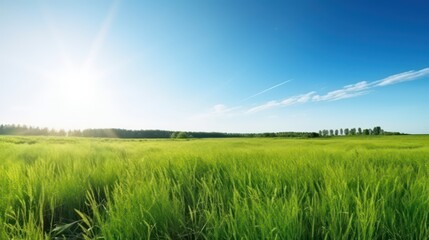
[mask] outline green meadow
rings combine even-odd
[[[168,140],[136,140],[36,137],[0,137],[0,239],[429,239],[429,136],[421,135],[404,136],[368,136],[307,139],[258,138]]]

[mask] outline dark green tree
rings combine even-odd
[[[375,135],[380,135],[382,130],[381,131],[381,127],[380,126],[376,126],[375,128],[374,126],[373,133]]]
[[[181,139],[185,139],[189,137],[189,135],[185,132],[181,132],[177,133],[177,134],[176,138]]]

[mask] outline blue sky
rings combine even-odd
[[[429,104],[427,92],[429,88],[429,5],[423,1],[128,1],[0,1],[0,122],[69,129],[104,127],[206,131],[247,132],[282,131],[310,131],[350,127],[368,128],[378,125],[387,130],[414,133],[429,133]]]

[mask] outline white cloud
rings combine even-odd
[[[192,116],[191,119],[204,119],[216,117],[221,117],[233,115],[238,113],[238,111],[236,111],[242,107],[227,107],[226,105],[222,104],[217,104],[213,106],[208,112]]]
[[[295,104],[308,102],[316,92],[313,91],[311,92],[287,98],[280,102],[284,106],[290,106]]]
[[[244,110],[240,107],[228,107],[222,104],[218,104],[212,107],[210,111],[207,113],[194,116],[194,118],[221,117],[247,113],[254,113],[278,107],[295,105],[310,102],[333,101],[361,96],[369,93],[371,89],[399,83],[407,81],[415,80],[422,77],[429,76],[429,68],[425,68],[417,71],[409,71],[393,75],[380,80],[371,82],[363,81],[348,85],[336,90],[331,91],[325,94],[320,95],[313,91],[303,94],[297,95],[281,100],[272,100],[260,105]],[[246,100],[271,90],[272,89],[280,86],[290,81],[288,80],[260,92],[247,98]]]
[[[362,81],[355,84],[345,86],[341,89],[336,90],[326,93],[328,94],[322,95],[317,95],[313,96],[312,100],[315,101],[332,101],[360,96],[365,94],[369,92],[366,90],[370,88],[372,84],[367,83],[366,81]]]
[[[269,102],[268,102],[264,104],[254,107],[246,111],[247,113],[251,113],[258,112],[264,110],[265,110],[281,105],[281,103],[277,101],[271,101]]]
[[[257,112],[279,106],[289,106],[297,104],[302,103],[308,102],[316,92],[313,91],[308,93],[295,96],[287,98],[281,101],[271,101],[261,105],[252,108],[247,111],[247,113],[252,113]]]
[[[401,73],[393,75],[378,81],[374,82],[376,86],[385,86],[395,84],[402,82],[414,80],[418,78],[423,77],[429,75],[429,68],[425,68],[417,71],[414,70]]]
[[[283,103],[285,105],[291,105],[298,103],[304,103],[309,101],[316,92],[314,91],[308,93],[296,96],[293,100],[289,101],[283,100]],[[286,104],[285,103],[285,101],[288,103]]]
[[[224,114],[230,112],[231,112],[236,109],[238,108],[229,108],[226,106],[222,104],[218,104],[214,106],[213,105],[212,111],[210,113],[214,114],[218,114],[219,115]]]
[[[285,106],[289,106],[300,103],[305,103],[311,101],[315,102],[326,101],[333,101],[360,96],[364,95],[369,93],[372,88],[385,86],[399,83],[407,81],[415,80],[422,77],[429,76],[429,68],[425,68],[417,71],[413,70],[393,75],[380,80],[371,82],[363,81],[357,83],[344,86],[343,88],[331,91],[323,95],[318,95],[314,91],[304,94],[293,96],[280,101],[276,100],[273,100],[261,105],[248,109],[245,113],[252,113],[261,111],[269,109],[276,107]]]

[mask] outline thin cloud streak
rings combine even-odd
[[[266,103],[265,104],[254,107],[246,111],[246,113],[253,113],[269,109],[276,107],[280,105],[280,102],[274,100]]]
[[[257,96],[267,92],[271,90],[281,86],[291,81],[292,81],[292,79],[288,79],[290,80],[287,80],[283,82],[268,88],[262,91],[250,96],[246,98],[241,101],[242,102],[246,101]]]
[[[344,86],[343,88],[331,91],[323,95],[319,95],[314,91],[304,94],[293,96],[285,99],[281,101],[275,100],[270,101],[266,103],[249,109],[245,113],[253,113],[282,106],[288,106],[300,103],[313,102],[330,101],[334,101],[361,96],[369,93],[371,89],[378,87],[382,87],[390,85],[397,84],[403,82],[415,80],[424,77],[429,76],[429,68],[425,68],[417,71],[413,70],[389,76],[383,79],[371,82],[363,81],[357,83]]]
[[[205,119],[213,117],[223,117],[230,116],[236,114],[237,114],[237,110],[238,110],[242,107],[228,107],[222,104],[217,104],[212,107],[209,112],[192,116],[191,115],[190,119],[199,120]]]
[[[271,101],[259,106],[254,107],[246,111],[246,113],[253,113],[265,110],[279,106],[290,106],[292,105],[305,103],[311,100],[313,95],[317,92],[312,91],[308,93],[294,96],[288,98],[281,101]]]
[[[423,77],[427,75],[429,75],[429,68],[425,68],[417,71],[414,70],[405,72],[390,76],[381,80],[374,82],[376,86],[385,86],[395,84],[402,82],[415,80],[415,79]]]
[[[194,119],[203,119],[215,117],[219,117],[234,116],[244,114],[251,114],[279,107],[284,107],[311,102],[334,101],[361,96],[370,93],[372,88],[382,87],[399,83],[418,79],[424,77],[429,76],[429,68],[425,68],[417,71],[413,70],[389,76],[380,80],[371,82],[363,81],[348,85],[336,90],[331,91],[323,95],[320,95],[313,91],[303,94],[297,95],[281,100],[273,100],[246,110],[241,107],[228,107],[222,104],[215,105],[208,113],[198,115],[191,117]],[[259,95],[284,84],[292,80],[288,80],[284,82],[264,90],[246,99]]]
[[[367,93],[368,93],[368,89],[372,87],[373,84],[370,84],[365,81],[361,81],[363,82],[358,82],[358,83],[345,86],[341,89],[336,90],[326,93],[328,94],[322,95],[317,95],[313,96],[312,100],[315,101],[334,101],[342,99],[350,98],[363,95]]]

